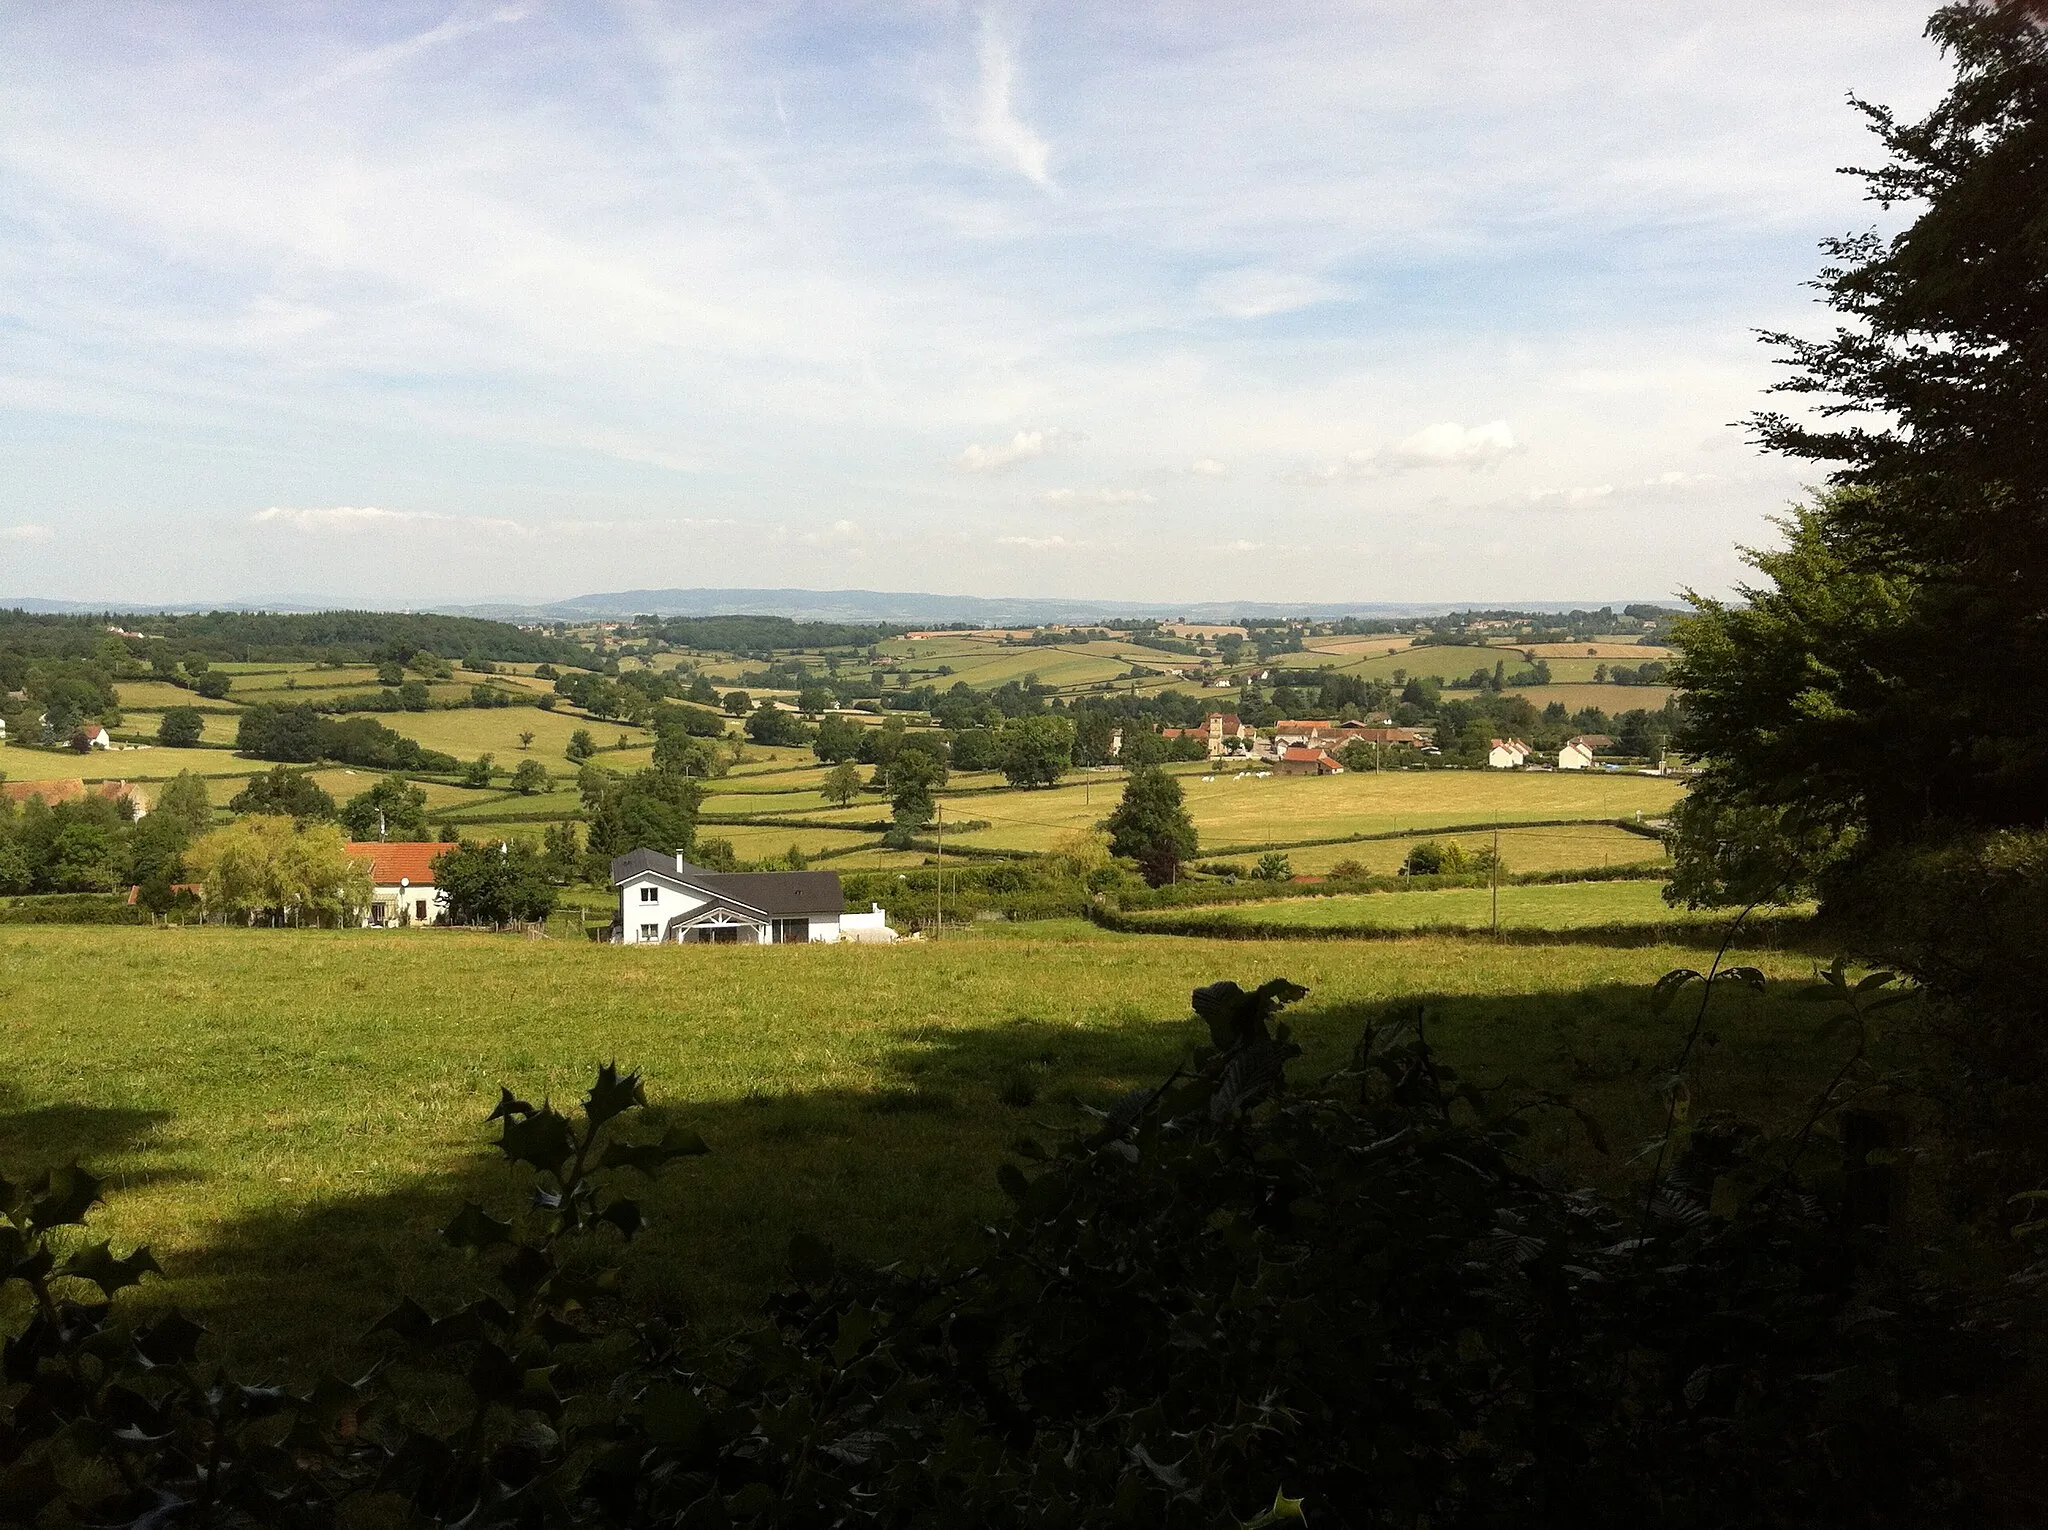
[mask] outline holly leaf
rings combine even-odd
[[[467,1202],[451,1222],[442,1229],[442,1236],[451,1245],[457,1248],[476,1250],[512,1241],[512,1224],[492,1217],[478,1202]]]
[[[207,1330],[201,1325],[174,1308],[135,1333],[136,1346],[146,1360],[155,1365],[168,1365],[191,1361],[196,1358],[198,1343]]]
[[[708,1146],[696,1131],[671,1126],[657,1142],[636,1144],[613,1141],[606,1144],[597,1166],[604,1169],[631,1168],[651,1177],[676,1158],[708,1154]]]
[[[583,1101],[583,1108],[593,1130],[628,1110],[646,1103],[640,1076],[636,1072],[621,1076],[614,1061],[600,1067],[591,1089]]]
[[[598,1213],[599,1219],[616,1227],[628,1242],[635,1234],[645,1223],[637,1202],[626,1198],[619,1198],[612,1201]]]
[[[59,1270],[60,1274],[93,1282],[109,1299],[126,1287],[139,1285],[144,1273],[164,1274],[146,1246],[139,1247],[123,1259],[112,1256],[109,1242],[103,1241],[70,1255]]]
[[[509,1161],[526,1163],[538,1169],[558,1176],[575,1151],[574,1135],[568,1119],[549,1106],[519,1119],[506,1115],[498,1145]]]
[[[527,1102],[514,1096],[509,1089],[501,1086],[499,1102],[487,1118],[487,1122],[495,1120],[526,1116],[534,1113],[534,1108]]]
[[[100,1200],[101,1180],[74,1164],[45,1173],[31,1186],[28,1219],[31,1230],[41,1232],[60,1225],[82,1225],[89,1209]]]

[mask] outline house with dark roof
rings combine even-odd
[[[620,900],[615,939],[624,944],[693,943],[777,944],[893,940],[879,904],[867,913],[847,913],[838,873],[811,871],[723,873],[689,863],[682,856],[643,848],[612,859],[611,879]]]

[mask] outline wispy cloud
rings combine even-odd
[[[1200,477],[1221,478],[1229,476],[1231,470],[1227,464],[1212,458],[1204,457],[1192,461],[1181,471],[1187,474]]]
[[[49,527],[36,524],[18,524],[0,527],[0,541],[27,543],[40,543],[54,540],[54,533]]]
[[[1612,497],[1616,491],[1612,483],[1593,486],[1578,486],[1556,489],[1533,489],[1528,492],[1527,498],[1530,503],[1541,505],[1557,505],[1575,507],[1598,503]]]
[[[1010,440],[990,446],[975,442],[948,460],[954,470],[970,473],[999,473],[1008,471],[1021,463],[1064,449],[1084,438],[1055,428],[1017,431]]]
[[[409,37],[359,52],[312,78],[275,96],[280,105],[297,102],[357,78],[386,70],[425,52],[500,25],[524,20],[534,8],[529,4],[506,4],[487,9],[474,5],[461,6],[438,25]]]
[[[1343,289],[1318,278],[1298,272],[1264,267],[1245,267],[1213,274],[1202,281],[1200,289],[1205,300],[1228,317],[1249,320],[1297,311],[1343,296]]]
[[[807,546],[844,548],[862,539],[862,529],[856,521],[842,518],[834,521],[824,529],[800,534],[798,540]]]
[[[1281,475],[1286,481],[1315,484],[1374,479],[1425,469],[1462,468],[1469,470],[1490,470],[1522,448],[1506,420],[1498,420],[1469,428],[1452,422],[1431,425],[1386,447],[1370,447],[1349,453],[1343,460],[1315,468],[1294,470]]]
[[[1096,505],[1112,507],[1123,507],[1156,504],[1156,496],[1142,489],[1097,487],[1093,488],[1058,488],[1047,491],[1039,496],[1041,502],[1051,506]]]
[[[1070,539],[1057,535],[1043,537],[1009,536],[996,538],[997,545],[1036,551],[1077,549],[1091,547],[1093,543]]]
[[[977,49],[979,72],[972,121],[972,137],[984,155],[1044,190],[1055,189],[1050,170],[1050,145],[1017,115],[1015,97],[1018,72],[1015,47],[994,11],[982,16]]]

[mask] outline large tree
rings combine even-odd
[[[1181,864],[1197,853],[1197,832],[1184,806],[1182,789],[1177,780],[1153,766],[1132,771],[1119,804],[1107,820],[1111,854],[1135,861],[1150,885],[1158,886],[1174,880]]]
[[[1792,373],[1779,387],[1812,406],[1804,414],[1762,413],[1753,422],[1763,445],[1831,468],[1830,487],[1786,522],[1786,547],[1748,555],[1763,578],[1737,606],[1703,599],[1676,635],[1685,655],[1673,674],[1691,709],[1685,745],[1704,759],[1705,773],[1682,822],[1681,870],[1697,890],[1736,895],[1813,878],[1818,856],[1871,853],[1934,833],[2039,822],[2048,780],[2048,264],[2048,11],[2037,5],[1978,3],[1945,6],[1929,31],[1957,68],[1950,93],[1917,123],[1860,102],[1887,156],[1877,168],[1858,171],[1876,202],[1919,209],[1910,227],[1888,239],[1870,233],[1833,241],[1817,286],[1845,323],[1824,340],[1771,334]]]

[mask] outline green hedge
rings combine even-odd
[[[125,895],[74,893],[15,897],[0,901],[0,924],[73,924],[134,925],[148,922],[147,910],[127,904]]]

